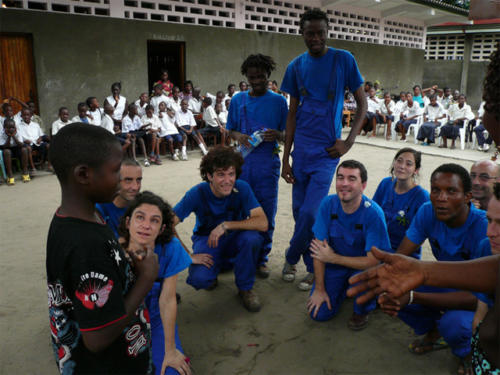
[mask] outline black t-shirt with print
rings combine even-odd
[[[151,346],[149,315],[143,303],[137,310],[135,317],[116,340],[102,352],[92,353],[84,345],[81,332],[101,329],[126,317],[124,298],[134,283],[135,278],[121,248],[107,225],[89,222],[71,217],[62,217],[56,213],[52,220],[48,235],[46,267],[47,273],[49,314],[52,342],[57,364],[62,374],[146,374],[151,372],[150,350]]]

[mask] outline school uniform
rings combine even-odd
[[[103,114],[101,119],[101,123],[100,126],[105,129],[109,131],[110,133],[115,134],[114,129],[114,122],[112,118],[107,114]]]
[[[167,108],[170,106],[171,99],[165,95],[163,94],[158,96],[154,96],[150,99],[150,103],[154,108],[154,113],[156,116],[159,112],[159,107],[160,103],[164,102]],[[141,116],[142,117],[145,115]]]
[[[459,261],[475,259],[487,255],[478,245],[486,237],[487,223],[485,211],[476,209],[474,205],[470,205],[470,211],[465,223],[461,226],[456,228],[449,227],[443,222],[437,219],[431,202],[427,202],[421,206],[406,233],[406,237],[415,244],[421,244],[428,238],[434,256],[437,261]],[[439,309],[417,304],[412,304],[407,306],[398,313],[399,317],[414,330],[416,335],[422,335],[437,327],[444,339],[449,345],[456,356],[463,358],[469,354],[471,346],[472,323],[474,311],[446,309]],[[457,291],[452,289],[430,287],[419,287],[416,291],[426,293],[440,293]]]
[[[383,211],[375,202],[363,195],[360,205],[354,213],[348,214],[343,211],[340,200],[337,195],[330,195],[322,200],[313,228],[314,237],[321,241],[326,240],[331,248],[339,255],[351,257],[357,257],[366,256],[373,246],[387,251],[391,249]],[[345,297],[348,286],[348,279],[353,275],[362,271],[335,264],[326,263],[324,279],[325,289],[330,299],[332,309],[330,311],[324,302],[320,307],[315,318],[311,312],[311,318],[318,321],[326,321],[336,315]],[[354,300],[354,313],[359,314],[366,314],[376,308],[376,301],[374,299],[363,305],[358,305]],[[314,282],[311,296],[316,288]]]
[[[193,115],[191,111],[187,110],[185,113],[181,110],[175,112],[175,123],[180,127],[188,131],[192,129],[192,133],[190,135],[196,136],[198,135],[198,131],[196,129],[196,122]]]
[[[408,102],[406,102],[402,109],[402,114],[406,116],[406,119],[405,119],[402,119],[397,123],[403,125],[405,132],[407,132],[410,126],[410,125],[415,124],[418,122],[417,118],[422,114],[423,110],[420,106],[418,102],[414,101],[413,102],[411,106],[410,106]],[[407,119],[408,118],[414,116],[418,116],[412,119]]]
[[[223,126],[227,124],[228,118],[228,112],[226,111],[221,111],[217,116],[219,120]],[[288,110],[288,105],[287,108]]]
[[[30,146],[31,146],[32,150],[39,151],[41,160],[46,161],[48,140],[38,124],[32,121],[28,124],[21,120],[18,127],[18,131],[23,140],[23,142],[28,141]],[[42,138],[41,142],[37,145],[37,139]]]
[[[470,120],[474,119],[474,115],[472,111],[470,106],[466,103],[460,108],[458,103],[457,103],[450,106],[448,110],[449,120],[446,124],[441,127],[440,133],[440,137],[444,137],[452,139],[456,139],[459,135],[459,130],[463,125],[464,121],[460,120],[457,124],[453,124],[455,120],[463,118]]]
[[[336,140],[341,138],[343,106],[345,87],[354,93],[364,82],[353,56],[348,51],[331,48],[323,56],[316,58],[306,52],[296,58],[288,65],[281,87],[282,91],[299,100],[296,118],[296,125],[292,156],[292,170],[295,180],[292,189],[292,206],[295,223],[294,233],[286,256],[287,262],[293,265],[303,256],[310,272],[312,272],[312,262],[308,251],[312,236],[312,228],[320,202],[328,193],[339,158],[330,158],[326,148],[333,146]]]
[[[21,150],[23,146],[22,144],[23,140],[21,135],[17,132],[13,137],[8,137],[4,129],[0,129],[0,154],[2,150],[9,149],[13,157],[20,159],[22,158]]]
[[[479,147],[483,147],[486,144],[491,145],[493,141],[493,140],[490,134],[487,139],[484,136],[485,129],[486,130],[482,121],[482,119],[484,115],[484,109],[485,101],[481,102],[480,106],[478,110],[478,120],[472,120],[469,122],[472,126],[473,130],[476,135],[478,144]]]
[[[230,231],[225,235],[220,237],[218,246],[214,248],[209,247],[207,242],[209,235],[214,228],[224,221],[240,221],[246,219],[250,214],[251,210],[260,207],[250,187],[245,181],[236,180],[233,191],[229,196],[221,198],[215,197],[208,182],[203,182],[191,188],[175,206],[173,210],[181,222],[193,212],[196,216],[196,222],[192,235],[193,249],[194,254],[207,253],[212,255],[214,263],[210,269],[203,265],[192,264],[189,269],[189,275],[186,282],[196,289],[204,289],[210,286],[216,279],[224,264],[228,262],[234,266],[235,282],[239,290],[246,291],[252,289],[255,279],[256,268],[259,251],[262,245],[262,238],[258,231]]]
[[[379,184],[372,200],[377,203],[383,210],[390,240],[392,252],[396,252],[419,208],[430,199],[429,194],[425,189],[418,185],[414,187],[405,193],[399,194],[395,192],[396,179],[391,177],[386,177]],[[411,256],[417,259],[421,259],[421,247],[419,247]]]
[[[67,122],[63,122],[60,118],[58,119],[52,123],[52,128],[51,132],[52,136],[56,135],[59,130],[63,127],[67,125],[72,123],[72,121],[68,120]]]
[[[200,130],[200,131],[203,135],[208,134],[214,134],[219,135],[221,132],[219,125],[216,120],[218,118],[216,113],[214,109],[210,106],[209,106],[203,109],[203,111],[202,118],[205,123],[205,127]]]
[[[380,108],[380,100],[376,97],[372,97],[374,98],[367,97],[367,104],[368,104],[366,117],[369,121],[370,120],[374,117],[375,117],[376,113]]]
[[[251,187],[258,201],[262,207],[267,217],[269,226],[267,232],[261,232],[264,241],[259,260],[260,265],[267,262],[272,246],[272,241],[275,225],[275,218],[277,210],[278,192],[278,186],[280,171],[280,162],[277,142],[263,142],[246,156],[242,169],[241,179],[247,182]],[[252,96],[245,92],[234,95],[229,110],[229,114],[226,129],[250,135],[256,131],[266,128],[281,131],[285,130],[288,111],[285,100],[282,96],[268,90],[264,95],[256,97]]]
[[[181,112],[181,101],[182,101],[179,96],[177,100],[177,102],[174,97],[171,97],[170,103],[170,107],[174,110],[175,113],[180,112]]]
[[[123,116],[123,114],[126,108],[126,103],[127,101],[125,97],[120,95],[118,101],[116,101],[114,97],[111,95],[106,98],[106,99],[109,104],[114,107],[113,119],[117,121],[121,121]]]
[[[134,104],[136,105],[138,112],[138,116],[141,117],[146,113],[145,109],[149,102],[145,102],[142,106],[139,98],[138,100],[136,100]]]
[[[444,96],[444,93],[443,96],[441,96],[437,95],[436,100],[437,98],[438,103],[440,103],[446,111],[448,109],[453,99],[452,95],[450,95],[447,97]]]
[[[392,100],[386,105],[384,100],[380,100],[380,105],[378,109],[379,114],[377,114],[377,122],[380,123],[384,123],[383,119],[381,115],[384,115],[386,118],[386,123],[388,119],[389,120],[394,121],[394,113],[396,109],[396,106],[393,100]],[[389,113],[390,110],[390,115]]]
[[[71,123],[75,123],[79,122],[87,124],[91,124],[91,122],[89,118],[87,116],[83,117],[83,118],[78,115],[76,115],[71,120],[70,119]]]
[[[92,119],[90,119],[90,122],[92,125],[101,126],[102,119],[103,113],[102,109],[98,108],[97,108],[93,111],[88,110],[90,111],[86,112],[92,116]]]
[[[434,143],[435,139],[435,128],[441,125],[441,122],[435,123],[436,119],[442,118],[444,114],[446,117],[446,111],[437,101],[435,107],[430,104],[425,107],[423,115],[428,120],[422,124],[417,135],[417,139],[423,142],[426,138],[428,141],[428,143]]]
[[[122,133],[125,133],[124,134],[137,132],[140,128],[142,126],[140,117],[136,115],[132,118],[128,115],[123,118],[122,123]]]
[[[159,136],[163,138],[167,141],[171,140],[175,142],[182,143],[183,139],[182,135],[179,132],[175,124],[175,117],[171,117],[164,111],[160,120],[162,126],[160,130]]]
[[[188,105],[188,109],[197,114],[202,112],[202,98],[197,98],[191,97],[189,100]]]

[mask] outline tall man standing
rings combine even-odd
[[[283,279],[290,282],[295,279],[295,266],[303,255],[309,274],[299,284],[299,289],[310,290],[313,282],[313,268],[308,249],[313,236],[312,227],[320,202],[328,193],[339,158],[351,148],[360,129],[366,113],[367,103],[362,86],[363,80],[353,56],[347,51],[327,47],[326,42],[328,27],[328,16],[319,9],[312,9],[305,12],[300,18],[300,29],[308,51],[294,59],[288,66],[280,89],[290,95],[290,105],[287,120],[282,172],[282,177],[289,183],[293,184],[292,203],[295,227],[286,258],[282,274]],[[343,98],[345,86],[354,94],[357,106],[356,119],[346,140],[341,140]],[[289,160],[293,143],[293,169]]]

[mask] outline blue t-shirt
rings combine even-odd
[[[108,203],[100,203],[96,204],[96,208],[100,213],[107,224],[113,231],[117,239],[119,237],[118,230],[119,225],[122,217],[125,213],[128,207],[122,208],[117,207],[113,202]]]
[[[458,261],[474,259],[483,256],[479,250],[478,244],[486,237],[487,223],[486,215],[485,211],[476,209],[474,205],[470,205],[470,210],[466,221],[462,226],[454,228],[448,227],[444,222],[437,220],[433,207],[431,202],[427,202],[419,209],[406,234],[407,238],[415,244],[421,244],[428,239],[435,257],[438,261]]]
[[[165,279],[181,272],[188,267],[189,267],[192,261],[190,256],[184,249],[178,239],[174,237],[169,243],[163,245],[159,244],[156,245],[154,251],[158,256],[159,268],[158,277],[161,279]]]
[[[247,116],[260,124],[262,128],[274,129],[280,131],[285,130],[288,110],[286,101],[283,96],[268,90],[264,95],[256,97],[249,95],[248,91],[239,93],[233,96],[230,103],[226,127],[228,130],[232,130],[242,132],[241,124],[243,113],[242,105],[244,101],[246,102]],[[250,135],[252,133],[248,128],[246,134]]]
[[[203,182],[191,188],[175,206],[173,210],[181,222],[193,212],[196,214],[196,224],[193,231],[194,234],[203,235],[208,235],[210,231],[223,221],[240,221],[249,217],[251,210],[260,206],[247,182],[240,180],[236,180],[233,191],[228,197],[219,198],[214,195],[208,182]]]
[[[296,98],[302,101],[303,97],[300,90],[296,75],[296,64],[304,86],[310,98],[321,101],[328,101],[329,88],[332,74],[336,74],[336,79],[334,90],[336,94],[335,99],[332,103],[336,133],[336,137],[340,138],[342,126],[341,119],[344,100],[345,87],[348,87],[351,92],[355,92],[360,87],[364,81],[358,68],[356,61],[350,52],[343,50],[329,47],[327,53],[320,57],[312,57],[307,51],[290,62],[287,68],[281,86],[281,90],[287,93],[292,97]],[[336,63],[334,67],[334,59],[336,53]]]
[[[315,222],[312,229],[315,237],[319,240],[327,239],[331,247],[338,253],[345,256],[363,256],[370,251],[373,246],[386,251],[390,249],[390,244],[383,212],[381,208],[373,201],[363,195],[361,203],[358,209],[353,214],[347,214],[343,211],[340,200],[337,195],[330,195],[323,199],[317,214]]]
[[[385,215],[392,250],[396,251],[419,208],[425,203],[429,201],[429,193],[420,186],[416,186],[407,192],[402,194],[397,194],[395,190],[396,179],[393,180],[392,177],[386,177],[380,183],[372,199],[382,208]],[[416,258],[420,258],[420,252],[421,248],[419,248]]]
[[[420,96],[413,96],[413,101],[419,103],[420,107],[423,108],[425,106],[424,101],[422,95],[418,95]]]

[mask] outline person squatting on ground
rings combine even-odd
[[[374,266],[377,262],[370,252],[373,246],[387,250],[391,249],[383,212],[379,205],[362,194],[367,184],[367,172],[364,165],[354,160],[347,160],[338,165],[336,179],[336,194],[325,197],[321,204],[313,227],[314,237],[310,248],[314,266],[314,284],[307,305],[311,318],[318,321],[326,321],[336,315],[344,299],[349,277],[361,270]],[[368,313],[376,308],[375,298],[368,303],[361,305],[354,303],[354,311],[348,323],[349,329],[358,330],[365,328],[368,321]]]
[[[229,109],[227,128],[230,132],[231,137],[243,145],[250,147],[249,138],[256,131],[262,131],[263,142],[251,151],[245,158],[240,179],[246,181],[250,186],[266,215],[268,223],[268,229],[266,233],[261,233],[264,239],[258,262],[258,275],[265,278],[269,276],[269,270],[266,264],[272,248],[272,241],[275,225],[275,217],[277,212],[278,186],[280,170],[279,147],[277,142],[284,139],[284,132],[288,110],[285,98],[281,95],[275,93],[267,89],[267,81],[275,67],[275,63],[271,57],[260,54],[248,56],[241,66],[241,73],[247,78],[251,90],[238,93],[232,97]]]
[[[292,195],[292,205],[295,227],[286,256],[282,274],[284,280],[290,282],[294,280],[296,271],[295,266],[302,256],[307,267],[308,274],[298,286],[304,290],[310,290],[313,282],[313,267],[308,248],[313,237],[312,228],[320,202],[328,193],[339,158],[351,148],[365,118],[367,104],[363,89],[363,80],[353,56],[348,51],[326,47],[328,24],[328,16],[318,8],[305,11],[300,20],[300,30],[308,51],[297,57],[288,65],[280,90],[290,95],[290,105],[287,120],[282,172],[282,176],[287,183],[293,184]],[[357,105],[357,111],[354,123],[346,140],[341,140],[343,99],[346,86],[354,94]],[[292,167],[289,160],[292,145],[294,146]],[[325,72],[329,72],[325,80]]]
[[[259,232],[266,232],[268,228],[267,216],[256,199],[249,185],[244,181],[237,179],[241,174],[243,159],[240,153],[228,147],[217,146],[204,156],[200,165],[200,172],[203,182],[191,188],[174,207],[174,225],[180,223],[193,212],[197,216],[192,238],[194,254],[209,254],[209,259],[203,264],[194,264],[190,266],[187,282],[196,289],[214,289],[217,285],[217,277],[220,272],[234,267],[235,281],[244,305],[250,311],[255,312],[260,310],[261,304],[253,289],[255,275],[263,239]]]

